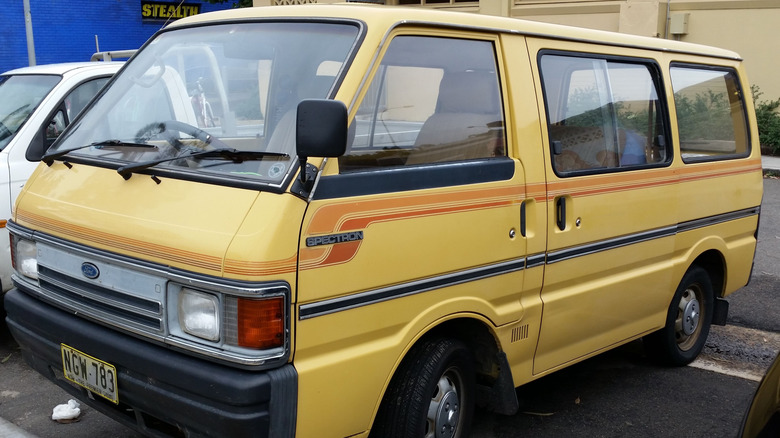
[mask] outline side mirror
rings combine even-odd
[[[347,107],[343,102],[334,100],[316,99],[306,99],[299,103],[297,109],[296,132],[296,151],[301,164],[301,176],[302,182],[306,182],[306,162],[309,157],[340,157],[346,152],[348,130],[347,125]]]
[[[33,162],[40,161],[48,148],[51,144],[47,140],[45,136],[45,128],[43,128],[38,130],[38,131],[28,146],[28,148],[25,154],[25,158],[29,161]]]
[[[24,157],[29,161],[40,161],[50,147],[56,140],[68,124],[65,107],[64,104],[61,104],[54,116],[43,126],[39,129],[29,146]]]

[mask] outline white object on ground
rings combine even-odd
[[[70,399],[67,404],[61,404],[54,407],[52,415],[52,420],[58,421],[63,420],[73,420],[77,418],[80,414],[80,405],[76,400]]]

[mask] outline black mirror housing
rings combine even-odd
[[[296,144],[296,151],[299,158],[304,159],[310,157],[340,157],[346,152],[348,130],[347,125],[347,107],[343,102],[335,100],[317,99],[307,99],[300,102],[297,107]]]

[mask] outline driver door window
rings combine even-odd
[[[351,125],[354,135],[347,154],[339,160],[341,172],[398,166],[429,164],[505,156],[504,121],[494,47],[491,41],[417,36],[399,36],[392,41]]]

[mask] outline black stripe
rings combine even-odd
[[[526,270],[534,267],[543,266],[546,260],[546,253],[531,255],[526,258]]]
[[[547,264],[553,263],[573,258],[626,246],[646,241],[676,235],[676,227],[666,227],[658,229],[620,237],[556,251],[551,252],[547,254]]]
[[[680,223],[677,227],[677,233],[688,231],[713,225],[720,223],[736,220],[756,215],[760,212],[760,207],[754,207],[750,208],[713,216],[702,218]]]
[[[305,319],[345,310],[392,299],[447,287],[480,279],[504,274],[524,269],[525,258],[517,260],[433,278],[365,292],[334,299],[301,305],[299,312],[299,319]]]
[[[552,252],[548,253],[547,258],[547,264],[553,263],[598,252],[605,251],[654,239],[673,236],[679,233],[756,215],[757,215],[761,207],[754,207],[746,209],[735,211],[689,221],[678,224],[674,226],[657,229],[593,243]]]
[[[438,277],[351,295],[344,297],[307,304],[300,306],[299,319],[311,318],[392,299],[424,292],[489,277],[558,262],[565,260],[660,238],[673,236],[678,233],[729,221],[757,215],[761,207],[755,207],[685,222],[680,224],[593,243],[544,254],[536,254],[509,262]]]
[[[411,166],[349,173],[321,177],[315,189],[313,196],[316,200],[416,190],[508,180],[513,177],[515,168],[515,161],[507,157],[447,163],[439,163],[432,165]]]

